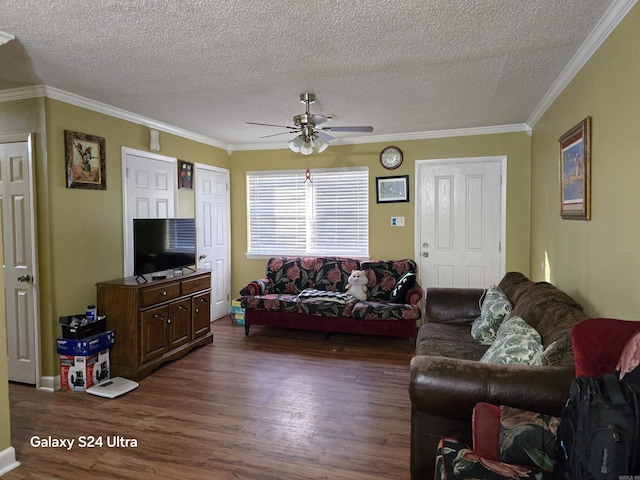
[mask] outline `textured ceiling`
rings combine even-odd
[[[336,115],[332,125],[373,125],[371,137],[439,130],[527,123],[529,117],[610,6],[620,0],[323,0],[290,2],[263,0],[122,1],[118,0],[2,0],[0,7],[0,30],[15,35],[16,39],[0,47],[0,89],[43,84],[211,138],[235,148],[269,142],[285,143],[292,136],[260,137],[283,131],[275,128],[246,125],[246,121],[291,125],[293,116],[304,111],[298,95],[309,91],[319,97],[311,112]]]

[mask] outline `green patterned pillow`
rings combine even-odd
[[[516,316],[508,319],[501,325],[497,333],[496,339],[479,361],[485,363],[521,364],[530,365],[541,365],[545,351],[544,351],[540,335],[536,330],[519,317]]]
[[[495,340],[498,329],[502,323],[508,316],[512,310],[512,306],[505,294],[496,286],[492,284],[486,292],[484,301],[481,308],[481,316],[472,323],[471,334],[473,338],[481,342],[490,344]]]
[[[517,334],[537,336],[537,338],[541,338],[540,337],[539,333],[525,321],[521,317],[514,315],[505,320],[500,326],[496,336],[496,340],[511,334]]]

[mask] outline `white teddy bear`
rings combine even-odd
[[[346,292],[361,301],[367,300],[368,296],[367,295],[368,286],[367,288],[368,279],[364,270],[353,270],[348,278],[348,283],[346,286]]]

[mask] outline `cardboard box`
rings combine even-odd
[[[76,356],[72,355],[60,355],[60,373],[61,389],[67,391],[85,391],[95,385],[106,380],[110,379],[110,369],[109,348],[102,351],[88,356],[80,355]]]
[[[100,352],[111,347],[114,343],[115,340],[113,331],[108,331],[91,336],[84,339],[71,339],[57,338],[57,350],[58,354],[62,355],[85,356]]]
[[[59,322],[62,327],[62,339],[83,339],[106,331],[106,317],[102,317],[99,319],[84,325],[77,325],[77,323],[82,322],[85,318],[85,314],[75,314],[77,315],[59,317]]]
[[[231,315],[233,323],[237,325],[244,325],[245,321],[245,309],[241,307],[241,301],[236,299],[232,301],[231,308]]]

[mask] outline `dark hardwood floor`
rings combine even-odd
[[[307,479],[349,480],[368,479],[409,479],[410,402],[408,396],[409,362],[413,352],[408,339],[338,334],[326,340],[322,333],[252,327],[249,338],[227,318],[213,322],[214,344],[199,348],[181,360],[165,365],[140,382],[139,389],[112,400],[77,392],[43,392],[24,385],[10,384],[12,443],[21,466],[4,475],[3,480],[35,478],[85,479],[258,479],[262,480]],[[76,439],[72,449],[33,447],[30,440],[34,437]],[[78,446],[81,436],[102,437],[104,446],[91,448]],[[129,440],[129,446],[111,446],[119,436]]]

